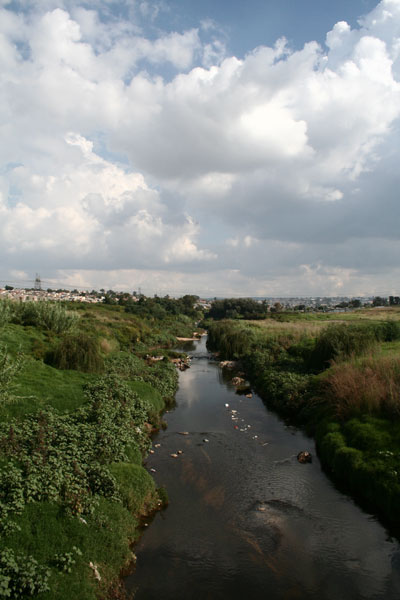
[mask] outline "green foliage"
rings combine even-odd
[[[331,324],[328,328],[321,332],[316,341],[315,346],[310,356],[309,367],[319,370],[327,368],[332,360],[342,359],[347,358],[353,355],[359,355],[364,353],[375,345],[377,341],[376,333],[372,327],[359,325]]]
[[[365,421],[361,421],[358,419],[352,419],[345,423],[343,427],[344,434],[349,444],[357,449],[373,453],[386,450],[387,448],[391,447],[392,443],[391,435],[384,427],[384,421],[380,421],[377,419]]]
[[[145,361],[131,353],[125,352],[119,352],[108,357],[105,362],[106,372],[125,379],[131,379],[136,376],[141,375],[147,368]]]
[[[74,328],[79,320],[79,315],[75,312],[67,310],[60,302],[50,302],[46,301],[34,302],[15,302],[10,305],[12,308],[12,322],[26,326],[31,325],[59,334],[69,331]]]
[[[7,404],[13,401],[14,397],[12,390],[12,384],[22,367],[22,359],[20,355],[15,358],[12,358],[5,347],[0,345],[0,404]]]
[[[263,396],[269,400],[273,407],[284,413],[291,414],[295,411],[298,411],[304,401],[304,396],[308,388],[310,378],[308,375],[304,375],[288,371],[279,371],[271,369],[263,371],[257,380],[257,384],[262,390]]]
[[[73,567],[76,563],[76,558],[82,556],[81,550],[74,545],[71,552],[66,552],[58,554],[55,554],[53,561],[54,566],[60,571],[66,573],[71,573]]]
[[[186,295],[181,298],[175,299],[166,296],[162,298],[157,296],[153,298],[141,296],[138,302],[128,301],[124,303],[126,312],[144,317],[152,317],[159,320],[163,320],[169,315],[185,315],[192,319],[201,318],[202,314],[201,310],[195,308],[195,305],[199,298],[198,296],[190,295]]]
[[[151,385],[160,393],[165,402],[170,402],[174,397],[178,387],[178,374],[174,365],[166,360],[156,362],[156,363],[149,368],[150,369],[141,376],[143,380]]]
[[[251,348],[255,345],[257,338],[257,334],[255,330],[246,324],[228,320],[224,320],[211,323],[208,333],[207,347],[212,350],[218,350],[219,354],[222,359],[236,359],[249,352]]]
[[[117,481],[123,505],[133,514],[137,514],[145,504],[147,510],[154,508],[155,497],[156,498],[154,481],[147,471],[140,465],[121,462],[111,464],[110,470],[116,481]]]
[[[376,338],[380,341],[388,342],[395,341],[400,339],[400,322],[392,320],[387,320],[374,326]]]
[[[15,554],[12,549],[7,548],[0,552],[0,598],[10,598],[14,599],[31,598],[45,591],[49,590],[48,581],[50,572],[48,568],[40,565],[32,556],[28,556],[21,554]]]
[[[215,300],[212,302],[211,307],[207,314],[207,318],[210,318],[218,320],[223,319],[246,319],[250,320],[255,319],[264,319],[267,313],[268,307],[265,302],[260,303],[250,298],[230,298],[232,299]]]
[[[2,327],[11,320],[12,314],[12,312],[11,301],[7,299],[3,299],[1,300],[0,301],[0,327]]]
[[[135,534],[136,520],[128,510],[140,513],[160,505],[152,478],[140,464],[150,446],[149,423],[159,424],[159,413],[176,392],[178,375],[175,367],[167,361],[153,364],[133,355],[130,350],[138,346],[145,356],[149,351],[145,344],[170,346],[176,342],[176,332],[185,332],[185,337],[194,330],[192,318],[184,313],[168,314],[164,324],[150,315],[144,319],[125,312],[122,306],[89,306],[81,313],[79,334],[74,327],[57,324],[56,313],[72,315],[71,323],[76,322],[78,306],[54,311],[50,303],[31,303],[22,306],[12,302],[6,311],[0,337],[5,351],[1,354],[5,367],[2,371],[5,391],[16,395],[16,402],[0,405],[0,553],[11,551],[10,559],[0,566],[0,597],[20,597],[13,590],[26,589],[23,597],[33,597],[38,593],[43,600],[66,600],[73,597],[91,600],[106,596],[106,588],[130,557],[129,544]],[[104,364],[105,375],[77,371],[99,371],[96,357],[103,361],[100,349],[108,354]],[[103,580],[97,582],[88,566],[90,562],[98,566]],[[56,368],[44,363],[49,357],[49,349]],[[26,577],[20,563],[23,556],[27,567]],[[19,366],[20,348],[25,361]],[[122,347],[130,352],[114,352]]]
[[[30,416],[21,422],[0,425],[0,447],[5,458],[17,460],[19,466],[7,464],[0,472],[3,490],[1,499],[4,519],[12,511],[21,510],[21,502],[44,501],[56,501],[62,503],[71,513],[91,513],[96,503],[96,496],[102,496],[118,500],[119,494],[116,482],[105,465],[110,462],[125,460],[127,448],[136,445],[142,453],[149,448],[149,440],[144,425],[148,417],[148,406],[121,381],[112,377],[104,377],[87,387],[88,405],[72,415],[60,415],[49,409],[36,416]]]
[[[71,333],[63,336],[53,351],[48,355],[47,360],[53,366],[60,369],[69,370],[76,370],[89,373],[98,373],[102,371],[104,367],[104,362],[100,352],[99,343],[97,339],[85,333],[81,332],[79,333]]]

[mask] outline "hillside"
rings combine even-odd
[[[177,385],[177,368],[167,359],[178,335],[193,335],[193,319],[184,313],[166,314],[161,321],[149,309],[138,316],[119,306],[49,303],[18,303],[2,300],[0,304],[0,508],[0,597],[58,599],[78,598],[85,600],[108,597],[119,589],[119,572],[134,560],[129,546],[138,535],[140,517],[160,507],[166,500],[165,491],[156,489],[153,479],[142,465],[150,447],[150,432],[161,425],[161,412],[173,401]],[[150,355],[160,353],[162,347],[165,360],[153,361]]]

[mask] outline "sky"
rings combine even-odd
[[[26,285],[39,273],[46,287],[71,287],[132,291],[140,288],[145,295],[256,296],[355,296],[400,294],[400,170],[400,0],[246,0],[40,0],[0,0],[0,284]]]

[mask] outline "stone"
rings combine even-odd
[[[306,451],[300,451],[297,456],[297,460],[301,463],[311,463],[312,461],[312,456],[310,452]]]

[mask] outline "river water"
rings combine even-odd
[[[181,374],[176,408],[164,416],[169,426],[153,439],[155,453],[148,457],[147,468],[155,470],[156,485],[167,487],[170,505],[155,516],[136,547],[137,563],[135,572],[125,579],[126,588],[138,600],[220,600],[250,600],[264,598],[270,600],[400,600],[400,546],[372,516],[364,512],[348,497],[340,493],[321,470],[313,441],[298,430],[287,426],[255,395],[251,398],[237,395],[231,383],[225,381],[217,363],[210,360],[203,339],[191,345],[192,367]],[[295,457],[300,450],[309,450],[313,456],[312,464],[300,464]],[[182,451],[176,459],[169,455]]]

